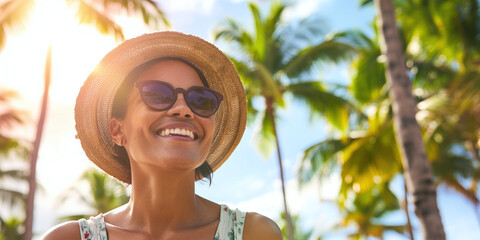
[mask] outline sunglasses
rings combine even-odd
[[[169,109],[174,105],[177,99],[178,92],[182,92],[186,103],[193,113],[201,117],[207,118],[214,114],[218,109],[223,97],[220,93],[209,88],[200,86],[193,86],[186,90],[181,88],[175,88],[168,83],[156,80],[148,80],[135,83],[135,87],[139,90],[142,99],[146,105],[155,110],[162,111]]]

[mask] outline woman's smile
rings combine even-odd
[[[198,134],[196,130],[191,126],[187,124],[177,123],[173,124],[168,124],[162,127],[155,132],[155,134],[161,137],[162,137],[174,140],[189,141],[194,141],[198,138]]]

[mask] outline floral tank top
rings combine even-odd
[[[220,220],[215,235],[214,240],[243,240],[243,229],[245,221],[246,213],[239,210],[232,210],[225,205],[222,204],[221,207]],[[90,217],[90,220],[82,219],[78,220],[80,227],[81,240],[107,240],[107,234],[106,227],[104,219],[103,214],[101,214],[95,217]]]

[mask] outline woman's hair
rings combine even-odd
[[[111,117],[119,119],[123,119],[125,117],[128,98],[138,76],[149,68],[156,63],[163,61],[173,60],[182,62],[188,65],[194,69],[197,73],[205,87],[208,87],[208,83],[205,78],[201,71],[195,66],[191,63],[183,59],[174,57],[165,57],[153,59],[142,64],[130,72],[121,84],[116,92],[112,108],[112,113]],[[207,178],[210,184],[212,180],[213,170],[206,160],[202,165],[195,169],[195,175],[196,179]],[[129,159],[125,147],[116,145],[114,147],[117,154],[116,160],[121,161],[123,159]]]

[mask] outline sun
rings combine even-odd
[[[52,47],[52,80],[50,92],[50,97],[52,101],[62,103],[74,102],[81,85],[88,75],[94,68],[104,54],[113,48],[116,44],[114,37],[110,36],[100,35],[93,26],[80,25],[75,18],[75,12],[68,6],[64,0],[51,0],[47,1],[38,1],[35,15],[32,18],[33,22],[29,30],[36,36],[44,36],[46,44],[45,49],[50,43]]]
[[[23,30],[7,36],[7,45],[0,55],[0,83],[19,92],[21,96],[32,102],[38,102],[43,92],[43,87],[46,55],[48,46],[51,45],[53,50],[52,59],[52,78],[49,95],[51,102],[73,104],[81,86],[90,73],[105,54],[120,43],[112,36],[101,34],[92,26],[79,24],[75,16],[75,11],[67,5],[65,0],[49,0],[47,1],[36,1],[36,5],[29,22]],[[126,38],[132,37],[148,31],[138,19],[126,17],[120,14],[114,18],[123,28]]]

